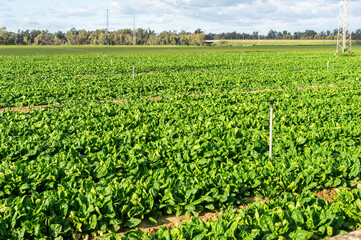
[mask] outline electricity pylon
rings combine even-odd
[[[109,11],[107,8],[106,13],[107,11],[106,27],[106,37],[107,47],[109,47],[109,34],[108,30],[109,26]]]
[[[135,16],[134,14],[133,23],[133,44],[135,47],[136,43],[136,26],[135,23],[136,25],[135,20]]]
[[[341,8],[340,7],[339,23],[338,30],[336,55],[339,56],[340,53],[344,54],[347,53],[352,54],[352,50],[351,35],[352,31],[351,30],[351,0],[340,0]]]

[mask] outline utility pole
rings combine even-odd
[[[135,16],[134,14],[133,25],[133,45],[136,46],[136,25],[135,20]]]
[[[107,11],[107,15],[106,26],[106,35],[107,47],[109,47],[109,35],[108,31],[109,23],[109,9],[105,10]]]
[[[133,66],[132,70],[133,80],[135,79],[135,64],[133,61]]]
[[[269,157],[272,158],[273,152],[272,152],[273,136],[273,106],[275,101],[276,100],[272,99],[266,102],[270,103],[270,129],[269,146]]]
[[[343,53],[352,53],[352,46],[351,39],[352,41],[351,20],[351,0],[340,0],[340,5],[341,5],[340,9],[339,22],[337,40],[337,44],[336,55],[339,56],[340,52]]]

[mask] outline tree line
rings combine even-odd
[[[18,31],[17,33],[6,31],[5,26],[0,29],[0,45],[105,45],[109,42],[110,45],[132,45],[134,42],[134,37],[136,45],[193,45],[195,46],[204,45],[205,35],[202,31],[198,30],[192,33],[183,31],[179,32],[173,31],[164,31],[157,34],[154,30],[140,28],[135,31],[128,29],[122,29],[114,31],[98,30],[93,31],[81,30],[77,30],[73,28],[66,32],[59,31],[55,33],[51,33],[46,30],[28,30]]]
[[[283,40],[337,40],[338,30],[337,28],[332,31],[329,30],[325,31],[317,32],[313,30],[306,30],[303,32],[297,32],[291,33],[286,30],[281,32],[273,30],[270,30],[267,35],[262,35],[257,32],[249,33],[241,33],[233,32],[229,33],[213,34],[211,33],[206,35],[206,40],[222,40],[243,39],[248,40],[252,39],[254,40],[258,39],[279,40],[285,39]],[[361,40],[361,29],[356,29],[358,30],[352,32],[352,40]]]
[[[325,31],[317,32],[313,30],[307,30],[303,32],[297,32],[291,33],[287,31],[278,32],[274,30],[270,30],[267,35],[262,35],[257,32],[249,33],[238,33],[236,32],[216,34],[212,33],[205,34],[200,28],[193,32],[180,31],[182,32],[172,31],[165,31],[158,33],[150,29],[145,29],[139,28],[134,31],[130,29],[122,29],[114,31],[98,30],[93,31],[79,30],[73,28],[66,32],[59,31],[54,33],[44,30],[25,30],[14,32],[7,31],[4,26],[0,30],[0,45],[105,45],[109,42],[110,45],[131,45],[135,42],[138,45],[190,45],[197,46],[204,45],[205,40],[222,40],[243,39],[247,40],[256,39],[277,39],[300,40],[337,40],[337,29],[330,31]],[[352,39],[357,40],[361,40],[361,29],[352,32]]]

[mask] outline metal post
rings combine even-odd
[[[339,21],[337,39],[337,46],[336,53],[337,57],[339,56],[339,52],[345,53],[347,52],[351,54],[352,54],[352,44],[351,39],[352,41],[351,20],[351,0],[341,0],[340,2],[341,6],[340,10]]]
[[[135,77],[135,63],[133,61],[133,81]]]
[[[350,50],[349,50],[352,54],[352,35],[351,16],[352,15],[351,12],[351,0],[350,0],[349,5],[349,13],[348,17],[349,25],[349,43],[350,41],[349,46]]]
[[[327,65],[327,71],[329,71],[329,66],[330,60],[328,60]]]
[[[344,35],[343,33],[343,53],[344,53],[346,49],[347,33],[346,35],[347,31],[346,33],[347,29],[346,30],[347,25],[347,1],[345,0],[344,13],[343,31]]]
[[[107,8],[107,17],[106,26],[107,24],[106,29],[106,35],[107,47],[109,47],[109,35],[108,31],[109,23],[109,11]]]
[[[135,16],[134,14],[133,25],[133,46],[136,46],[136,29],[135,20]]]
[[[273,133],[273,105],[275,100],[273,99],[272,99],[268,101],[271,105],[270,110],[270,136],[269,153],[269,157],[272,158],[272,149]]]

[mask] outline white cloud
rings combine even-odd
[[[104,28],[105,23],[106,9],[110,10],[109,22],[110,29],[133,28],[133,15],[135,15],[137,27],[153,29],[158,32],[165,30],[179,30],[193,31],[199,27],[207,32],[227,32],[231,31],[246,32],[260,31],[265,34],[271,29],[280,31],[287,30],[291,32],[312,29],[319,31],[328,29],[332,30],[338,26],[339,0],[218,0],[89,0],[85,2],[78,2],[71,0],[64,0],[55,2],[35,0],[31,4],[25,0],[1,1],[4,9],[9,9],[6,15],[0,14],[0,24],[5,25],[10,30],[16,31],[18,29],[28,28],[47,29],[51,31],[63,30],[65,31],[72,27],[93,30],[97,28]],[[353,0],[352,4],[353,10],[353,29],[361,28],[360,24],[361,10],[361,0]],[[25,20],[21,23],[17,22],[18,18]]]
[[[58,10],[53,13],[54,16],[57,17],[85,17],[94,16],[97,14],[97,10],[93,8],[67,8],[69,9],[62,10]]]

